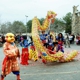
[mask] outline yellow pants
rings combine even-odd
[[[30,61],[31,59],[35,61],[38,60],[38,55],[36,51],[37,50],[29,49],[29,57]]]

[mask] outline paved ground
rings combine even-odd
[[[77,59],[73,60],[75,61],[64,63],[56,63],[56,62],[44,64],[40,61],[42,60],[36,61],[38,62],[29,61],[29,65],[28,66],[24,66],[20,65],[21,71],[21,76],[22,80],[80,80],[80,55],[78,55]],[[65,51],[76,50],[80,51],[80,46],[75,45],[71,45],[71,48],[65,48],[64,47]],[[6,80],[16,80],[15,74],[14,76],[12,73],[8,75],[5,79]],[[1,71],[1,63],[4,56],[2,50],[2,48],[0,48],[0,55],[1,53],[0,58],[0,73]],[[21,49],[19,46],[20,50],[21,52]]]

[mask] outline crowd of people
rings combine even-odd
[[[80,45],[80,35],[75,36],[75,35],[69,34],[68,33],[65,33],[65,35],[64,35],[61,33],[61,34],[64,37],[64,43],[66,48],[67,46],[70,47],[70,44],[73,44],[76,43],[77,45]],[[54,40],[51,34],[51,36],[49,32],[48,33],[45,33],[45,31],[42,31],[40,35],[40,38],[42,41],[44,43],[46,41],[46,43],[44,44],[44,46],[48,47],[48,45],[53,45],[52,41]],[[15,35],[15,42],[16,44],[20,44],[21,41],[23,39],[24,36],[29,37],[29,38],[28,38],[29,40],[28,41],[30,40],[30,36],[26,36],[26,35],[20,35],[20,34]],[[5,36],[4,35],[0,35],[0,46],[2,46],[5,41]],[[58,35],[55,36],[57,41],[57,37]],[[45,40],[45,39],[47,39]],[[52,40],[53,39],[53,40]],[[54,44],[55,44],[55,43]]]

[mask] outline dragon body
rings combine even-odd
[[[48,29],[50,24],[52,21],[53,20],[55,20],[56,14],[56,13],[52,11],[48,11],[47,15],[42,25],[40,23],[37,17],[34,17],[32,21],[32,36],[34,44],[36,49],[41,55],[42,59],[43,59],[50,62],[54,61],[65,62],[72,61],[78,53],[78,51],[74,50],[72,52],[68,53],[65,52],[63,53],[59,51],[60,52],[56,52],[56,54],[51,54],[43,45],[42,41],[40,40],[39,31],[40,30],[47,30]]]

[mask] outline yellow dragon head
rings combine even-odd
[[[57,14],[56,13],[52,11],[48,11],[47,14],[48,19],[52,19],[55,18]]]

